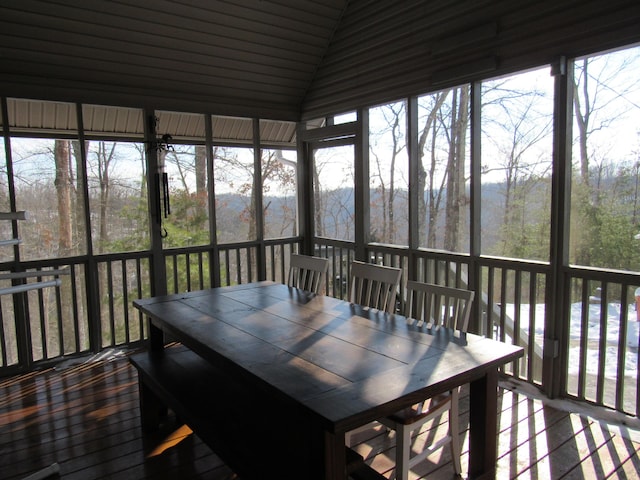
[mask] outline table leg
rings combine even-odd
[[[484,479],[495,478],[496,473],[497,447],[497,396],[498,374],[497,370],[491,370],[483,377],[470,383],[470,418],[469,441],[469,470],[468,474],[470,479]]]
[[[141,375],[139,373],[139,398],[141,418],[141,425],[144,432],[153,432],[157,430],[159,426],[161,417],[166,415],[167,411],[167,408],[154,392],[145,384]]]
[[[164,350],[164,334],[162,330],[153,324],[153,320],[152,322],[151,319],[148,319],[149,333],[149,347],[151,351],[160,352]]]
[[[345,437],[344,433],[340,434],[333,434],[329,432],[325,432],[325,480],[346,480],[346,465],[345,442]]]

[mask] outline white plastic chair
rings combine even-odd
[[[324,287],[329,264],[329,259],[325,258],[296,254],[292,254],[290,260],[290,266],[287,284],[288,286],[312,292],[316,294],[322,294]]]
[[[389,313],[395,313],[396,305],[396,297],[401,276],[402,271],[398,268],[383,266],[356,261],[353,261],[351,267],[351,276],[349,292],[349,301],[354,304],[358,304],[363,306],[372,308]]]
[[[460,457],[461,453],[458,419],[458,406],[459,388],[427,400],[378,421],[396,432],[396,462],[395,479],[407,480],[410,469],[435,451],[449,444],[455,473],[461,475]],[[409,321],[417,321],[417,325],[429,324],[430,328],[451,328],[466,333],[475,293],[472,291],[413,281],[407,281],[407,306],[406,315]],[[411,434],[422,427],[426,422],[448,410],[448,435],[425,447],[423,451],[412,456]]]

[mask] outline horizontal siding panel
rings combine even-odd
[[[228,16],[212,16],[210,21],[202,21],[202,15],[206,15],[206,10],[185,8],[180,16],[168,14],[155,8],[151,9],[132,7],[127,4],[120,4],[114,9],[113,3],[101,1],[79,3],[74,0],[58,1],[53,8],[49,2],[36,0],[22,0],[16,12],[23,11],[31,15],[46,15],[49,19],[49,25],[54,26],[59,22],[71,26],[64,29],[91,34],[94,28],[109,27],[119,32],[116,37],[127,38],[131,32],[147,33],[154,36],[167,38],[175,42],[201,43],[210,46],[232,43],[234,47],[240,50],[259,52],[266,54],[270,51],[282,50],[301,53],[313,53],[313,46],[320,52],[324,51],[325,43],[305,31],[293,32],[285,27],[267,25],[269,30],[274,30],[269,34],[250,29],[247,25],[239,24],[235,18]]]
[[[342,62],[364,56],[375,63],[375,58],[385,57],[388,49],[396,50],[400,46],[419,49],[422,54],[428,54],[432,42],[440,36],[445,35],[451,30],[452,15],[450,2],[420,3],[419,8],[393,8],[390,12],[387,3],[379,2],[374,16],[368,8],[361,8],[364,18],[351,18],[347,15],[342,21],[323,64],[322,69],[329,67],[334,63]],[[483,17],[490,18],[489,10],[485,4],[491,5],[493,3],[486,0],[482,2],[469,2],[464,10],[459,3],[455,10],[455,28],[459,29],[463,26],[472,26],[483,23]],[[428,10],[424,5],[429,5]]]
[[[198,66],[211,66],[243,72],[249,74],[254,70],[274,72],[275,75],[286,76],[292,75],[308,79],[316,67],[307,56],[301,60],[282,58],[270,59],[262,55],[253,55],[246,53],[242,55],[232,49],[218,50],[219,55],[213,56],[207,53],[205,48],[202,52],[191,50],[168,49],[158,46],[137,44],[118,39],[114,40],[96,37],[88,38],[81,34],[59,31],[53,33],[45,28],[13,23],[3,25],[0,20],[2,27],[0,33],[5,37],[4,41],[11,41],[16,48],[40,50],[54,53],[61,52],[67,55],[100,58],[107,56],[117,59],[129,58],[135,56],[137,60],[144,58],[147,63],[155,63],[160,67],[171,61]],[[82,56],[76,52],[86,52]]]
[[[174,91],[185,90],[193,93],[197,92],[222,96],[246,96],[257,100],[286,102],[290,101],[292,94],[301,97],[304,91],[300,88],[274,83],[258,83],[257,79],[252,82],[246,80],[242,81],[233,78],[209,77],[190,74],[187,81],[176,71],[165,71],[161,70],[153,71],[149,69],[142,71],[138,68],[130,67],[125,77],[111,64],[103,63],[100,67],[88,68],[84,65],[73,62],[65,63],[48,64],[44,61],[25,61],[18,59],[5,58],[0,64],[0,73],[9,73],[16,71],[33,76],[41,76],[42,67],[46,66],[47,78],[63,81],[73,81],[75,77],[69,74],[75,69],[83,68],[82,81],[98,85],[103,84],[107,86],[129,86],[142,89],[151,90]]]
[[[344,9],[347,0],[322,0],[313,2],[290,0],[251,1],[247,0],[203,1],[197,0],[84,0],[8,0],[0,5],[0,42],[4,61],[0,68],[0,80],[4,95],[50,99],[64,91],[62,98],[97,103],[114,99],[120,91],[125,106],[198,104],[198,111],[205,109],[210,113],[224,113],[261,115],[267,112],[275,119],[299,119],[300,106]]]
[[[625,27],[638,27],[638,18],[640,14],[640,3],[617,9],[613,11],[604,4],[592,4],[582,7],[578,10],[572,9],[545,18],[544,27],[533,29],[527,26],[524,19],[519,19],[510,24],[510,18],[505,18],[502,23],[501,42],[499,53],[505,59],[531,55],[538,52],[538,57],[544,56],[545,52],[553,52],[556,56],[561,54],[571,56],[593,53],[593,48],[607,49],[607,38],[611,40],[610,46],[622,46],[628,42],[624,39],[634,40],[622,34]],[[566,17],[571,15],[572,21],[571,25],[566,24]],[[640,28],[635,28],[635,32],[640,34]],[[636,34],[635,41],[639,39]],[[616,34],[612,35],[613,30]]]
[[[204,19],[203,14],[213,22],[225,22],[229,19],[233,19],[235,25],[240,26],[248,32],[256,31],[269,36],[273,35],[273,28],[281,31],[280,35],[287,36],[302,34],[308,37],[314,37],[309,43],[315,43],[326,37],[327,31],[332,31],[341,15],[344,4],[344,0],[338,0],[334,2],[320,1],[314,1],[309,9],[310,3],[297,1],[294,5],[280,4],[274,1],[236,2],[204,2],[200,0],[182,0],[178,2],[171,0],[139,0],[138,4],[151,11],[159,11],[167,12],[179,17],[184,16],[185,6],[198,12],[198,20]]]
[[[301,43],[294,49],[295,42],[291,42],[291,50],[275,49],[266,43],[253,43],[221,38],[209,33],[198,34],[190,32],[187,36],[184,31],[172,36],[164,29],[158,30],[138,31],[131,27],[88,23],[44,14],[24,14],[23,12],[3,11],[0,21],[0,25],[3,30],[13,25],[38,25],[45,29],[40,39],[55,43],[58,35],[63,35],[67,32],[75,34],[79,44],[91,46],[102,39],[107,42],[125,42],[125,44],[139,45],[145,48],[157,48],[167,51],[186,52],[195,51],[208,56],[213,63],[217,57],[232,59],[240,57],[249,58],[252,63],[269,65],[280,60],[292,67],[297,63],[308,63],[314,65],[313,57],[324,53],[324,49],[319,48],[304,50]]]
[[[609,48],[640,40],[640,3],[628,1],[598,2],[580,2],[569,0],[550,2],[467,2],[447,5],[443,2],[429,3],[426,8],[406,9],[388,14],[388,25],[384,20],[384,9],[380,1],[352,1],[306,97],[303,107],[305,119],[380,103],[465,82],[547,64],[563,55],[584,54],[602,46]],[[448,39],[459,44],[460,48],[446,48]],[[468,35],[469,31],[481,34],[478,40]],[[398,34],[393,31],[399,24],[405,24]],[[438,9],[426,15],[425,9]]]
[[[9,62],[13,60],[16,71],[27,69],[29,64],[46,66],[61,71],[62,75],[67,77],[104,75],[107,77],[136,82],[136,78],[140,78],[150,87],[162,81],[172,81],[208,85],[213,88],[228,85],[234,85],[241,89],[262,91],[285,92],[296,95],[302,95],[306,86],[305,78],[293,72],[288,76],[283,73],[277,76],[271,71],[255,72],[252,76],[230,69],[223,69],[212,65],[194,66],[176,61],[154,62],[146,57],[139,58],[126,55],[121,58],[114,55],[104,55],[97,58],[90,56],[90,50],[70,46],[69,51],[73,54],[65,55],[52,51],[40,51],[15,48],[4,56],[4,61]],[[0,70],[8,68],[0,64]],[[185,82],[185,74],[188,74],[188,82]],[[5,37],[0,33],[0,41]]]
[[[424,78],[425,74],[464,62],[487,56],[487,45],[493,43],[493,38],[486,38],[481,41],[473,41],[465,45],[461,53],[445,58],[434,59],[430,51],[433,44],[447,42],[439,37],[428,40],[424,34],[412,34],[406,26],[400,36],[392,30],[377,36],[371,48],[365,40],[358,46],[332,44],[332,48],[338,47],[339,53],[335,55],[329,54],[315,78],[313,86],[306,100],[311,104],[316,98],[325,94],[323,90],[333,85],[339,88],[356,81],[356,76],[367,76],[367,80],[375,81],[375,76],[395,75],[399,77],[421,69],[420,78]],[[358,55],[345,61],[347,57],[341,52],[358,50]],[[407,25],[407,18],[399,18],[398,23]],[[443,35],[439,29],[436,35]],[[394,34],[399,38],[394,42]],[[385,70],[389,73],[376,73]],[[431,31],[426,26],[424,31]]]

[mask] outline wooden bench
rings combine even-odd
[[[232,469],[243,478],[252,479],[266,478],[265,470],[271,471],[280,478],[305,478],[303,471],[309,463],[309,459],[318,449],[314,442],[318,440],[300,434],[299,430],[289,431],[280,420],[281,416],[294,417],[297,425],[307,420],[302,412],[282,411],[282,402],[273,402],[271,394],[266,392],[258,398],[247,394],[238,378],[233,378],[220,366],[213,365],[182,345],[166,348],[162,354],[147,352],[134,355],[129,359],[138,372],[142,429],[147,432],[157,429],[168,408],[182,421]],[[365,464],[361,456],[348,448],[348,471],[354,480],[372,480],[385,478]],[[278,445],[283,455],[273,456],[273,449],[262,448],[263,442],[270,446]]]

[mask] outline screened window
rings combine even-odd
[[[8,123],[11,135],[11,157],[17,210],[27,210],[28,220],[18,222],[18,232],[21,240],[20,255],[22,260],[27,260],[78,255],[86,253],[84,205],[80,145],[77,139],[77,112],[74,104],[59,102],[47,102],[22,99],[7,99]],[[3,197],[8,193],[8,179],[5,174]],[[13,258],[13,251],[7,250],[2,253]],[[36,138],[36,131],[38,136],[45,132],[48,138]],[[6,207],[9,211],[9,202],[7,198]],[[3,169],[8,168],[5,159]]]
[[[417,180],[418,195],[419,241],[421,247],[467,252],[469,249],[469,204],[470,154],[469,150],[470,132],[469,112],[470,108],[469,85],[458,87],[423,96],[418,99],[418,136],[419,176]]]
[[[296,179],[297,169],[297,156],[295,151],[276,149],[262,149],[263,202],[265,238],[278,238],[297,235],[297,183]]]
[[[205,142],[206,132],[204,115],[178,112],[156,111],[157,120],[156,129],[158,137],[167,143],[161,143],[157,152],[161,175],[166,174],[168,186],[168,209],[163,200],[162,211],[162,226],[166,234],[162,241],[165,248],[210,244],[209,223],[209,207],[207,159]]]
[[[370,241],[390,244],[408,245],[408,160],[406,144],[406,109],[405,102],[398,102],[369,109],[369,137],[370,209]]]
[[[553,80],[547,67],[513,76],[482,82],[482,175],[481,179],[482,211],[482,254],[547,261],[549,257],[551,180],[552,166]]]
[[[69,256],[82,254],[86,252],[83,191],[80,187],[77,174],[80,157],[78,142],[64,139],[11,138],[11,145],[17,210],[27,211],[28,219],[18,223],[19,235],[22,240],[20,247],[21,259],[26,260]]]
[[[94,253],[112,253],[150,249],[150,239],[149,235],[145,148],[144,143],[124,142],[101,140],[91,140],[85,144],[87,149],[87,175]]]
[[[341,145],[337,146],[324,146],[313,150],[314,208],[314,222],[316,236],[351,241],[355,239],[354,222],[355,209],[354,194],[354,145]]]
[[[206,147],[202,145],[193,145],[173,144],[171,150],[160,153],[169,184],[169,194],[170,214],[165,216],[161,222],[166,231],[166,235],[163,239],[163,246],[167,248],[209,244],[210,240],[209,229],[209,204]]]
[[[573,155],[570,259],[572,263],[587,266],[640,271],[640,209],[639,194],[640,158],[639,154],[640,94],[640,46],[631,49],[575,60],[574,89]]]
[[[0,211],[5,212],[10,212],[11,210],[9,196],[9,182],[7,170],[5,143],[3,136],[0,140]],[[0,240],[8,240],[13,238],[12,225],[10,221],[0,221]],[[7,261],[13,259],[13,252],[12,247],[6,246],[0,249],[0,261]]]
[[[216,218],[217,222],[216,229],[218,243],[227,243],[256,240],[257,236],[254,179],[254,151],[250,148],[226,147],[214,147],[214,169]]]

